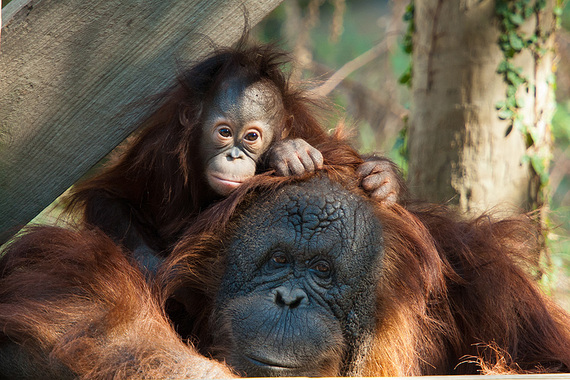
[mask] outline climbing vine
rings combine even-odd
[[[403,50],[406,54],[410,56],[410,62],[404,73],[400,76],[399,81],[402,84],[411,87],[412,81],[412,67],[411,56],[413,49],[413,35],[415,31],[414,17],[414,13],[415,9],[413,0],[411,0],[409,4],[407,5],[406,10],[403,16],[403,20],[407,25],[406,33],[404,34],[401,46]]]
[[[539,37],[539,30],[535,28],[535,33],[529,36],[520,31],[520,27],[528,20],[546,8],[546,0],[537,0],[534,4],[529,0],[496,0],[495,13],[498,18],[501,32],[498,43],[504,58],[499,65],[497,71],[502,76],[507,86],[506,99],[496,104],[501,119],[510,121],[506,135],[510,134],[513,128],[526,132],[519,110],[524,106],[522,98],[516,95],[522,87],[527,93],[530,89],[529,79],[524,75],[522,68],[514,65],[513,58],[525,49],[529,49],[535,57],[539,58],[544,54]]]
[[[507,87],[505,99],[496,104],[499,118],[508,121],[507,135],[516,130],[523,134],[527,150],[522,162],[528,162],[536,175],[533,182],[536,195],[536,202],[535,207],[542,207],[538,218],[545,227],[544,232],[543,249],[541,255],[542,264],[536,275],[546,290],[550,288],[550,269],[552,265],[548,248],[548,235],[549,217],[547,212],[548,208],[548,186],[550,161],[552,157],[549,136],[547,129],[551,127],[543,121],[533,120],[529,126],[523,119],[521,111],[524,105],[521,95],[522,91],[533,94],[534,102],[538,101],[536,87],[523,73],[523,69],[514,65],[513,60],[517,55],[526,50],[530,52],[537,67],[542,59],[549,51],[548,41],[554,31],[559,27],[563,4],[564,0],[555,0],[553,11],[555,24],[546,29],[541,23],[541,17],[546,17],[547,0],[496,0],[495,7],[495,13],[500,25],[500,35],[498,44],[503,54],[503,59],[496,70],[502,77]],[[528,28],[527,22],[534,18],[536,24],[531,34],[522,32],[523,23]],[[554,73],[548,79],[548,83],[554,91],[555,85]]]
[[[542,57],[547,53],[546,43],[552,31],[541,31],[540,20],[541,12],[545,11],[548,0],[496,0],[495,9],[495,15],[499,21],[500,35],[498,41],[498,45],[504,56],[497,69],[497,73],[501,75],[507,87],[505,99],[496,104],[499,119],[508,121],[506,135],[517,129],[524,137],[528,153],[524,159],[531,163],[533,170],[537,173],[540,182],[538,190],[541,194],[548,181],[548,168],[551,155],[536,145],[539,139],[537,126],[525,124],[520,110],[525,106],[521,92],[535,92],[534,84],[525,76],[521,67],[517,67],[512,60],[525,49],[531,52],[535,62],[539,62]],[[522,32],[521,26],[532,18],[536,18],[536,26],[531,34]],[[558,0],[554,12],[558,24],[560,15],[562,11],[562,0]],[[555,85],[552,77],[550,85]]]
[[[414,0],[410,0],[410,1],[403,16],[403,21],[407,24],[407,28],[402,40],[401,45],[402,50],[409,56],[409,64],[399,78],[399,83],[411,89],[412,81],[412,61],[411,57],[413,48],[413,35],[415,31],[414,16],[415,7],[414,6]],[[400,131],[396,140],[394,148],[398,153],[400,159],[398,163],[400,166],[405,177],[407,176],[409,154],[408,149],[408,130],[409,116],[405,115],[403,122],[404,126]]]
[[[535,86],[525,74],[522,67],[518,67],[514,62],[514,58],[523,51],[529,51],[535,61],[539,62],[548,51],[547,42],[553,30],[546,31],[541,30],[540,17],[544,14],[547,7],[547,0],[495,0],[495,14],[499,23],[500,35],[497,43],[503,54],[503,58],[496,69],[506,85],[505,99],[496,104],[499,118],[508,122],[505,134],[508,135],[514,130],[523,134],[527,149],[527,154],[523,159],[530,163],[538,178],[539,182],[537,192],[542,195],[548,180],[548,170],[550,158],[549,150],[541,148],[539,142],[540,134],[536,126],[525,123],[521,110],[525,107],[524,101],[526,93],[535,94]],[[404,52],[411,55],[413,48],[412,38],[415,31],[414,16],[414,0],[410,0],[403,18],[407,25],[407,31],[403,38],[402,45]],[[400,83],[409,87],[412,83],[412,62],[399,79]],[[401,155],[405,157],[407,152],[405,152],[406,128],[404,128],[397,142]],[[564,0],[555,0],[554,14],[558,25]],[[533,18],[537,21],[533,31],[524,33],[522,26]],[[551,86],[554,86],[554,75],[549,80]]]

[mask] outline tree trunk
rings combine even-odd
[[[413,105],[409,130],[409,186],[413,196],[437,202],[450,202],[459,206],[462,211],[474,213],[499,205],[528,210],[532,209],[541,203],[540,180],[525,155],[546,154],[550,148],[549,129],[553,106],[552,90],[547,80],[552,72],[552,49],[538,60],[527,48],[516,55],[513,63],[522,69],[531,86],[529,91],[519,90],[516,97],[525,101],[520,111],[524,124],[533,129],[534,145],[529,144],[528,138],[516,127],[510,132],[509,121],[500,119],[496,104],[506,98],[507,86],[497,69],[504,56],[497,42],[501,32],[496,16],[494,0],[415,0],[413,51]],[[551,0],[539,17],[533,16],[522,25],[525,35],[532,35],[537,30],[550,32],[554,30],[553,8],[555,0]],[[551,38],[545,42],[551,48]]]

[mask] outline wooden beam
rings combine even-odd
[[[245,17],[252,27],[278,5],[281,0],[88,0],[14,0],[2,10],[3,22],[0,50],[0,244],[6,240],[48,205],[133,131],[133,126],[148,116],[150,106],[135,103],[170,86],[181,66],[213,50],[213,45],[229,46],[240,37],[244,29]]]

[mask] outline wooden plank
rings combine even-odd
[[[149,115],[148,105],[132,105],[135,101],[164,89],[172,83],[182,64],[212,51],[213,43],[226,46],[237,40],[242,33],[246,14],[251,27],[279,4],[280,0],[15,0],[4,7],[0,51],[0,243],[5,241],[71,185],[83,174],[132,132],[132,126]]]

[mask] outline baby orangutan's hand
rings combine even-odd
[[[386,159],[375,157],[371,157],[357,168],[357,172],[361,179],[361,186],[372,198],[377,200],[387,206],[397,203],[402,190],[402,186],[400,182],[400,178],[397,167],[390,161]]]
[[[312,146],[303,139],[298,138],[279,141],[272,147],[269,153],[269,166],[274,169],[277,175],[282,176],[301,175],[307,173],[313,172],[318,169],[321,169],[323,165],[323,157],[320,151]]]

